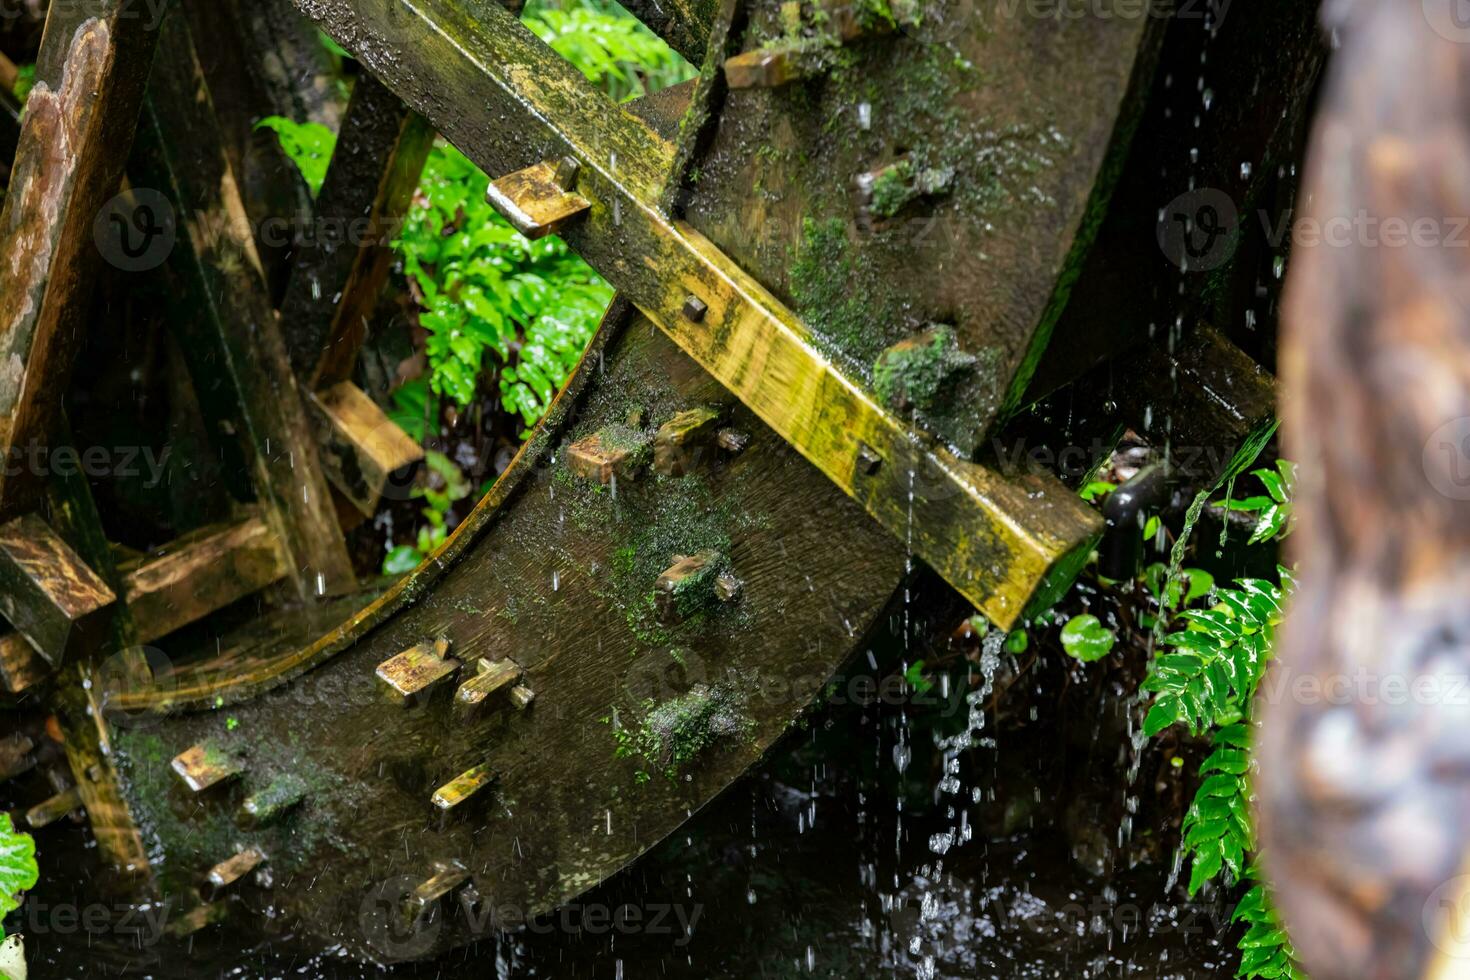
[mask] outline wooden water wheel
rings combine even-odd
[[[52,704],[62,717],[71,783],[30,811],[33,826],[83,807],[104,853],[130,888],[174,901],[185,929],[265,908],[369,960],[417,958],[563,903],[636,858],[732,781],[791,725],[886,607],[912,559],[925,562],[1002,629],[1045,607],[1088,557],[1105,522],[1052,474],[1002,471],[985,439],[1032,401],[1149,334],[1146,298],[1109,320],[1102,306],[1179,268],[1157,246],[1155,154],[1174,140],[1164,78],[1207,38],[1235,52],[1269,28],[1298,56],[1255,60],[1275,120],[1223,119],[1209,137],[1265,160],[1296,137],[1321,50],[1305,3],[1217,24],[1147,15],[1040,18],[865,0],[850,7],[768,1],[629,6],[701,72],[695,82],[619,107],[490,0],[296,0],[363,68],[315,214],[390,222],[404,210],[435,130],[492,176],[491,203],[528,237],[556,233],[621,291],[575,374],[507,471],[443,547],[397,582],[359,583],[342,532],[393,492],[418,451],[353,380],[365,329],[390,264],[384,243],[269,253],[255,239],[262,205],[227,126],[237,59],[219,54],[256,15],[187,1],[154,26],[122,0],[101,0],[83,13],[61,4],[51,12],[17,145],[0,226],[1,445],[72,446],[61,407],[80,340],[105,320],[90,304],[101,263],[143,276],[160,241],[166,287],[191,314],[171,323],[212,449],[239,484],[236,517],[119,562],[83,478],[22,468],[0,478],[0,611],[16,630],[0,638],[0,675],[18,704]],[[1141,356],[1159,396],[1197,407],[1187,422],[1227,444],[1269,410],[1270,380],[1222,336],[1206,330]],[[245,596],[269,593],[260,621],[226,631],[210,617]],[[1206,320],[1223,291],[1192,280],[1193,315]],[[1287,186],[1267,172],[1236,190],[1252,202]]]

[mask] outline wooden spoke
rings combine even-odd
[[[365,74],[357,80],[331,163],[316,202],[314,223],[295,255],[291,277],[282,306],[283,330],[298,379],[314,391],[350,380],[371,317],[394,257],[389,243],[405,217],[435,135],[432,127],[374,78]]]
[[[1086,556],[1101,527],[1100,518],[1059,482],[1038,478],[1014,481],[959,458],[884,408],[868,388],[839,369],[792,311],[689,225],[669,219],[656,205],[674,167],[672,147],[642,121],[614,106],[506,12],[491,4],[474,15],[452,0],[404,0],[380,11],[341,0],[299,0],[299,5],[488,172],[502,175],[544,162],[548,144],[581,165],[573,186],[564,189],[590,201],[590,213],[565,232],[565,239],[689,354],[834,482],[999,625],[1010,626],[1035,602],[1041,604]],[[448,111],[439,94],[449,90],[486,108],[473,116]],[[698,318],[688,315],[690,296],[700,303]],[[503,130],[485,121],[504,118]]]
[[[134,129],[157,35],[127,0],[100,0],[86,4],[56,4],[51,7],[37,65],[37,82],[29,97],[0,220],[0,298],[0,364],[0,448],[49,443],[53,433],[86,308],[101,257],[93,243],[93,226],[106,200],[116,192]],[[39,480],[23,468],[15,475],[0,469],[0,518],[34,509],[44,491]]]
[[[123,566],[124,595],[138,627],[140,642],[150,642],[288,576],[281,542],[262,517],[253,516],[237,523],[198,529],[134,563]]]
[[[204,84],[184,20],[171,15],[161,29],[159,65],[153,76],[139,136],[141,152],[135,162],[139,182],[163,189],[179,215],[179,240],[171,260],[189,315],[176,318],[175,325],[206,413],[214,418],[219,435],[237,432],[245,444],[266,518],[288,552],[288,574],[299,595],[310,598],[352,590],[356,583],[333,509],[327,481],[318,462],[309,424],[263,282],[262,273],[235,180],[224,154]]]
[[[424,450],[390,419],[376,403],[354,384],[343,381],[308,396],[308,403],[324,470],[335,488],[365,517],[372,517],[377,511],[382,494],[389,485],[406,486],[412,471],[425,457]]]

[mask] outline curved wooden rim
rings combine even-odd
[[[625,327],[633,307],[620,296],[615,296],[581,358],[549,409],[503,473],[449,538],[419,565],[351,617],[306,646],[273,657],[255,669],[237,674],[229,673],[228,664],[214,661],[184,666],[154,679],[151,688],[118,692],[107,697],[107,708],[141,714],[211,709],[248,700],[288,682],[332,659],[404,609],[410,608],[430,590],[493,525],[533,469],[538,466],[564,428],[592,370],[599,368],[606,345]]]

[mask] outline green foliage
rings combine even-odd
[[[15,831],[9,814],[0,813],[0,922],[10,912],[19,907],[21,893],[35,886],[39,876],[38,867],[35,856],[35,842],[29,835]],[[0,926],[0,938],[4,938],[4,929]]]
[[[521,19],[532,31],[600,88],[617,101],[625,101],[685,81],[695,75],[693,68],[646,27],[614,4],[574,3],[565,6],[533,2],[528,5]]]
[[[1176,541],[1169,568],[1157,563],[1144,572],[1144,582],[1159,603],[1158,625],[1184,626],[1166,634],[1141,688],[1155,695],[1142,729],[1150,737],[1179,722],[1196,734],[1212,729],[1212,752],[1200,766],[1200,783],[1181,827],[1183,855],[1191,859],[1188,893],[1193,897],[1206,883],[1226,874],[1230,880],[1257,880],[1238,904],[1232,920],[1250,924],[1241,942],[1237,977],[1304,979],[1287,936],[1273,912],[1265,885],[1259,882],[1251,857],[1256,843],[1250,805],[1252,723],[1250,715],[1256,690],[1273,652],[1275,630],[1294,584],[1289,570],[1278,567],[1280,585],[1257,579],[1238,579],[1233,588],[1215,589],[1212,577],[1198,569],[1177,573],[1188,531],[1215,485],[1193,503],[1184,534]],[[1226,506],[1260,515],[1250,543],[1268,541],[1286,532],[1291,508],[1292,465],[1283,461],[1274,469],[1258,469],[1252,473],[1266,489],[1268,495],[1232,503],[1227,489]],[[1254,461],[1272,430],[1264,428],[1237,455],[1220,482],[1231,482]],[[1208,596],[1214,598],[1210,608],[1184,608]]]
[[[298,123],[281,116],[269,116],[256,123],[255,129],[269,129],[276,133],[283,151],[296,165],[314,197],[320,192],[335,146],[336,135],[326,126],[314,122]]]
[[[1270,653],[1274,628],[1282,616],[1282,591],[1262,580],[1241,579],[1235,589],[1217,591],[1217,604],[1209,609],[1187,610],[1181,614],[1187,628],[1169,633],[1141,688],[1156,695],[1144,723],[1144,734],[1151,736],[1176,723],[1184,722],[1194,734],[1214,724],[1228,723],[1245,715]]]
[[[1232,922],[1247,922],[1247,931],[1238,944],[1242,957],[1237,972],[1237,977],[1283,978],[1287,980],[1307,980],[1307,976],[1297,964],[1295,952],[1271,905],[1266,886],[1259,879],[1259,871],[1253,866],[1246,868],[1245,877],[1255,883],[1239,901],[1232,915]]]
[[[923,659],[918,659],[905,670],[904,674],[905,682],[919,694],[926,694],[933,686],[934,682],[923,674],[924,664]]]
[[[36,65],[32,64],[18,66],[17,79],[12,92],[23,107],[29,94],[35,83]]]
[[[1258,479],[1266,491],[1266,495],[1256,495],[1240,500],[1225,499],[1221,505],[1231,510],[1257,514],[1257,523],[1248,541],[1249,545],[1261,543],[1281,536],[1289,521],[1292,511],[1290,497],[1295,481],[1295,465],[1285,460],[1278,460],[1275,470],[1264,468],[1251,471],[1251,475]]]
[[[1060,638],[1064,649],[1068,655],[1084,663],[1096,661],[1106,656],[1111,650],[1115,641],[1115,635],[1103,626],[1096,616],[1089,614],[1082,614],[1073,617],[1066,623],[1061,631]]]
[[[384,559],[382,569],[385,575],[401,574],[410,571],[448,538],[447,515],[451,508],[470,494],[471,485],[457,465],[441,452],[430,449],[425,451],[425,464],[429,473],[429,482],[414,487],[412,497],[424,500],[425,506],[421,512],[427,523],[419,527],[415,543],[396,546],[389,551]]]

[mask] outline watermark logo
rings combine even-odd
[[[1426,934],[1434,946],[1451,959],[1470,960],[1470,875],[1459,875],[1442,883],[1428,897],[1422,908],[1422,924]]]
[[[1421,0],[1421,8],[1426,21],[1434,32],[1447,40],[1457,43],[1470,43],[1470,0]]]
[[[96,247],[105,260],[115,267],[128,272],[142,272],[157,268],[167,260],[177,240],[177,219],[172,205],[162,193],[150,188],[130,188],[116,195],[101,208],[94,222],[93,233]]]
[[[358,921],[362,934],[370,946],[391,960],[409,960],[424,956],[434,947],[443,926],[440,908],[436,902],[425,905],[415,915],[409,902],[419,884],[412,876],[400,875],[383,881],[368,892],[360,905]]]
[[[1470,417],[1460,417],[1445,423],[1434,430],[1423,445],[1422,464],[1425,475],[1432,487],[1444,497],[1454,500],[1470,500]]]
[[[1183,271],[1206,271],[1218,268],[1227,262],[1233,254],[1240,222],[1237,208],[1228,194],[1216,188],[1201,188],[1180,194],[1160,210],[1156,232],[1158,244],[1168,259]]]

